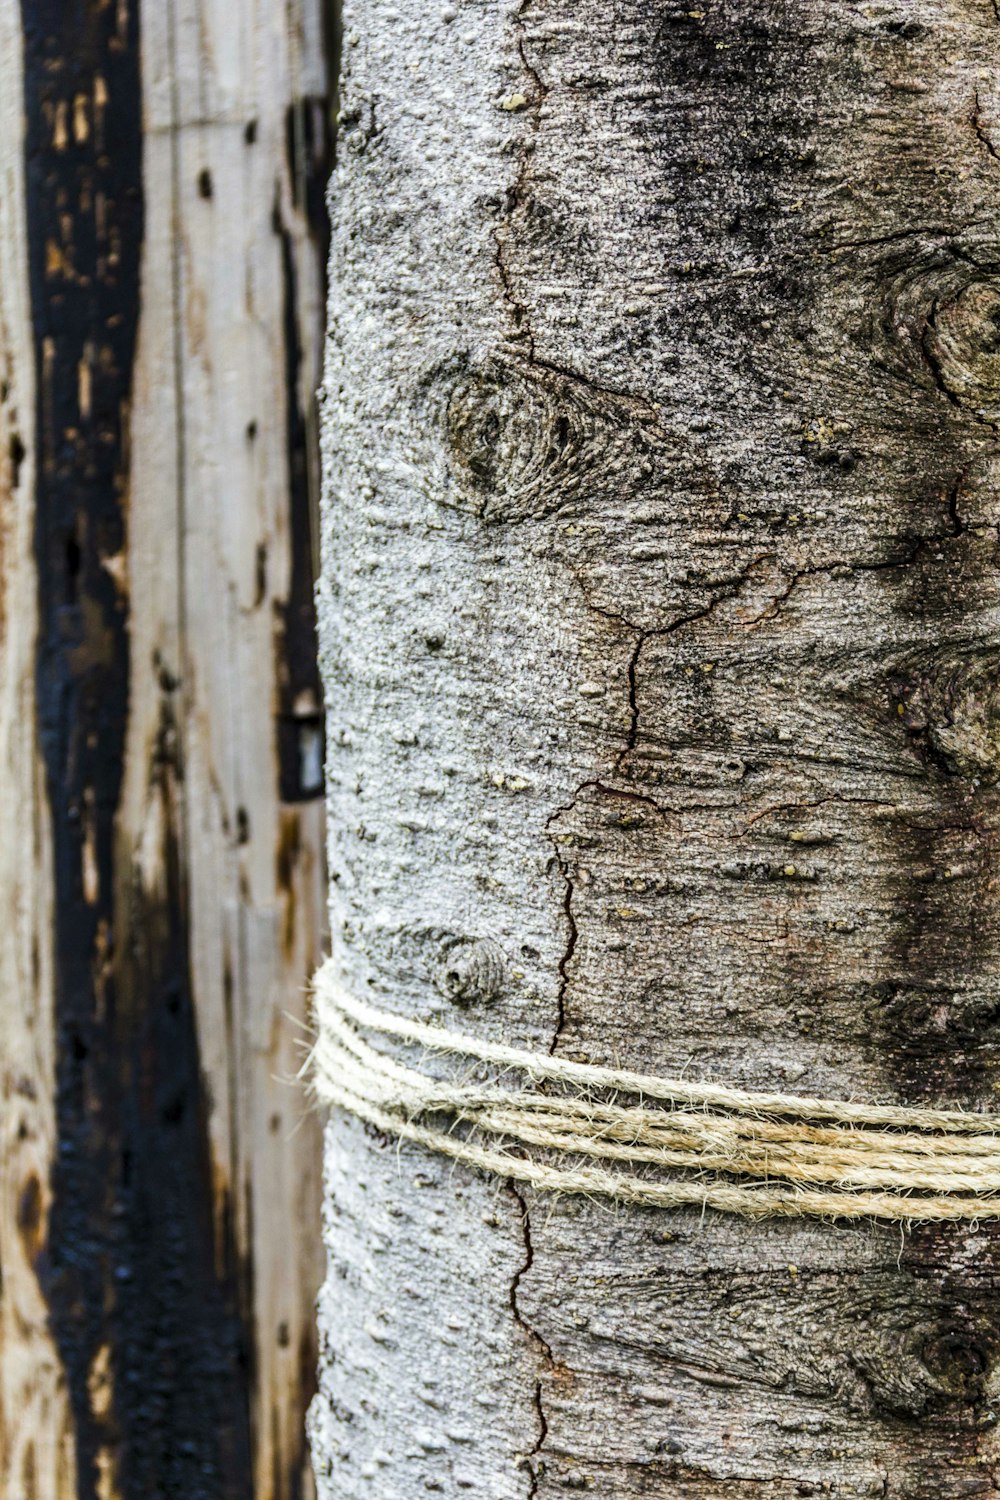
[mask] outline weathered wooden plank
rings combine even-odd
[[[308,470],[304,417],[318,377],[322,243],[300,200],[290,120],[298,109],[316,112],[318,59],[301,57],[296,30],[277,27],[270,7],[233,8],[219,3],[178,8],[168,41],[174,77],[172,147],[176,359],[180,573],[180,689],[190,883],[192,959],[202,1060],[215,1107],[210,1117],[218,1239],[230,1229],[251,1281],[255,1383],[252,1408],[256,1494],[279,1497],[309,1483],[301,1418],[314,1381],[313,1300],[320,1273],[315,1227],[319,1194],[317,1129],[288,1080],[298,1067],[301,1034],[289,1017],[303,1015],[303,985],[321,947],[324,911],[320,785],[319,696],[312,610]],[[320,130],[311,169],[322,173],[325,146]],[[303,75],[314,93],[299,94]]]
[[[5,90],[5,184],[28,161],[26,192],[6,194],[2,241],[4,348],[13,368],[2,420],[21,420],[23,451],[6,443],[4,585],[18,604],[16,631],[3,633],[3,740],[15,795],[0,810],[12,820],[4,898],[22,903],[2,945],[8,1058],[34,1060],[5,1072],[5,1093],[38,1101],[5,1109],[3,1227],[4,1428],[22,1430],[9,1464],[34,1445],[38,1495],[300,1497],[311,1489],[302,1422],[315,1367],[312,1304],[319,1273],[317,1128],[289,1080],[298,1065],[305,981],[320,953],[324,922],[319,703],[310,584],[311,404],[318,362],[324,243],[311,176],[325,170],[325,67],[319,2],[292,6],[279,20],[269,6],[124,2],[79,16],[54,3],[17,7],[7,3],[5,65],[25,56],[25,142],[14,119],[17,92]],[[7,1184],[28,1179],[27,1147],[11,1137],[31,1112],[38,1185],[18,1209]],[[35,679],[46,777],[33,779]],[[34,1373],[17,1374],[12,1339],[28,1350]],[[55,889],[32,900],[21,870]],[[17,1261],[27,1234],[35,1264]]]

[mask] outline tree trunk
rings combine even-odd
[[[6,1500],[294,1499],[311,1490],[303,1417],[314,1382],[313,1298],[319,1282],[317,1133],[288,1077],[299,1067],[304,983],[324,943],[319,693],[310,582],[310,440],[321,328],[326,67],[321,0],[271,7],[210,0],[0,1],[0,757],[0,846],[3,1126],[0,1207],[0,1491]]]
[[[562,1056],[796,1093],[978,1107],[995,1100],[998,1071],[998,635],[1000,12],[991,2],[845,4],[819,0],[534,0],[515,6],[350,0],[346,10],[342,153],[333,188],[334,252],[326,389],[321,651],[329,707],[334,943],[347,984],[386,1007]],[[329,1279],[321,1303],[322,1367],[312,1431],[324,1496],[556,1497],[568,1490],[712,1500],[828,1494],[945,1500],[1000,1493],[996,1398],[1000,1384],[1000,1230],[996,1225],[898,1228],[605,1207],[579,1198],[537,1200],[335,1117],[326,1148]]]

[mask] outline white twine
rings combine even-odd
[[[1000,1217],[1000,1115],[863,1103],[744,1090],[585,1064],[474,1037],[392,1014],[357,999],[340,984],[330,959],[314,977],[317,1038],[310,1058],[311,1083],[321,1101],[348,1111],[388,1135],[415,1143],[479,1169],[547,1191],[600,1196],[665,1208],[693,1204],[757,1218],[771,1215],[906,1220],[969,1220]],[[415,1047],[490,1066],[487,1082],[436,1079],[371,1044],[365,1033]]]

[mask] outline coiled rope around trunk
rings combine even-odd
[[[309,1064],[313,1089],[322,1102],[346,1110],[383,1132],[491,1173],[548,1191],[589,1195],[666,1208],[690,1204],[752,1217],[810,1215],[907,1221],[1000,1218],[1000,1115],[862,1103],[731,1089],[720,1085],[594,1066],[512,1047],[400,1017],[362,1002],[341,986],[329,960],[314,977],[317,1036]],[[373,1045],[371,1036],[465,1060],[450,1082],[431,1077]],[[490,1074],[484,1082],[470,1078],[472,1069]]]

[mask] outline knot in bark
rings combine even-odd
[[[990,784],[1000,781],[1000,681],[996,652],[982,651],[970,656],[945,655],[894,681],[898,714],[904,726],[930,762],[947,776],[959,776]]]

